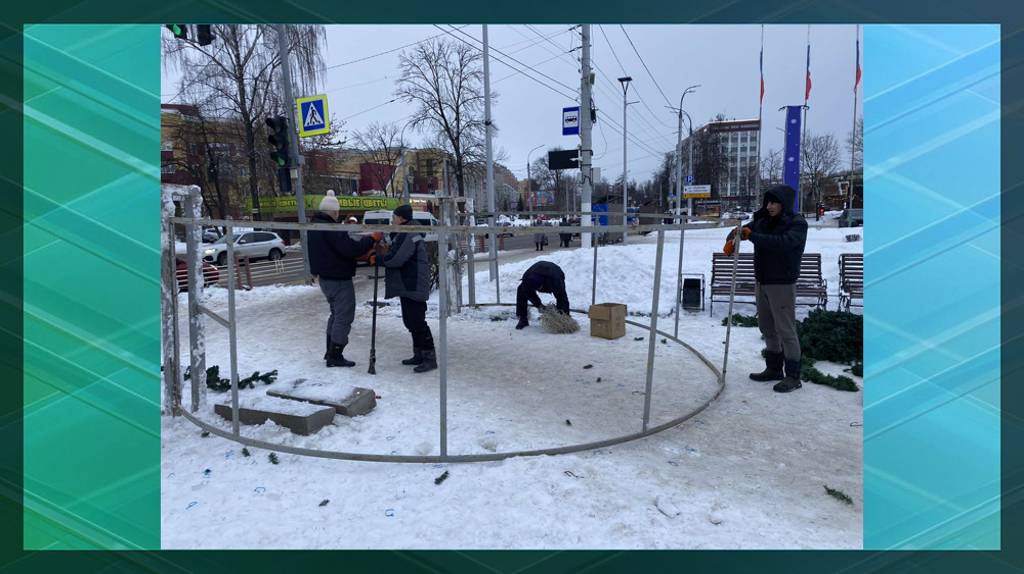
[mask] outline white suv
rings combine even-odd
[[[239,258],[248,257],[252,259],[260,259],[265,258],[277,261],[283,257],[285,248],[284,242],[276,233],[263,231],[251,231],[234,234],[234,255]],[[227,235],[212,243],[204,245],[203,255],[204,260],[214,262],[222,266],[227,264]]]

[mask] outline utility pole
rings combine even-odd
[[[623,212],[623,226],[628,225],[627,188],[627,108],[628,105],[627,96],[628,86],[632,79],[630,76],[617,78],[622,85],[623,93],[623,165],[622,188]],[[622,243],[626,244],[627,233],[624,228],[622,236]]]
[[[482,27],[485,104],[486,157],[486,181],[487,203],[489,213],[488,218],[488,225],[492,227],[495,225],[495,200],[492,139],[493,131],[491,111],[491,99],[489,65],[488,27],[485,23]],[[495,281],[497,274],[497,252],[496,233],[492,231],[488,234],[490,255],[489,268],[489,281]]]
[[[592,215],[591,217],[593,184],[591,158],[592,154],[592,120],[590,112],[591,100],[591,91],[590,24],[581,24],[582,43],[580,99],[581,111],[579,115],[581,146],[579,160],[582,185],[581,211],[584,212],[580,219],[581,231],[592,226]],[[581,247],[586,248],[591,247],[592,235],[588,232],[581,232]]]
[[[289,156],[295,164],[289,166],[296,200],[298,223],[306,223],[305,204],[301,173],[301,168],[303,160],[299,152],[297,126],[295,125],[296,117],[290,72],[290,60],[286,37],[286,27],[278,23],[275,27],[278,38],[279,57],[281,64],[281,81],[284,98],[285,116],[289,125],[288,139],[290,150]],[[307,235],[305,229],[300,229],[300,236],[305,280],[309,283],[310,275]]]

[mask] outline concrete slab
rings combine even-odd
[[[270,420],[289,429],[296,434],[309,435],[319,431],[322,427],[332,423],[336,410],[330,407],[260,395],[254,395],[239,400],[239,420],[241,424],[258,425]],[[213,405],[216,414],[228,420],[232,420],[232,410],[230,400]]]
[[[332,407],[338,414],[351,417],[367,414],[375,408],[376,404],[375,392],[371,389],[356,387],[340,383],[332,383],[302,379],[297,379],[292,381],[274,384],[267,391],[267,395],[283,399],[287,399]]]

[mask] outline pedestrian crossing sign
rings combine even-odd
[[[327,99],[325,94],[313,96],[305,97],[296,99],[296,104],[298,133],[299,137],[308,137],[330,133]]]

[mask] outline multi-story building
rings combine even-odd
[[[689,164],[690,136],[683,140],[682,149],[683,174],[695,173],[695,184],[711,184],[711,199],[695,200],[696,205],[731,207],[735,205],[750,209],[757,198],[758,143],[760,124],[758,119],[722,120],[712,121],[698,129],[691,138],[695,141],[693,157],[695,170],[691,170]],[[706,153],[719,156],[713,159],[703,157]]]

